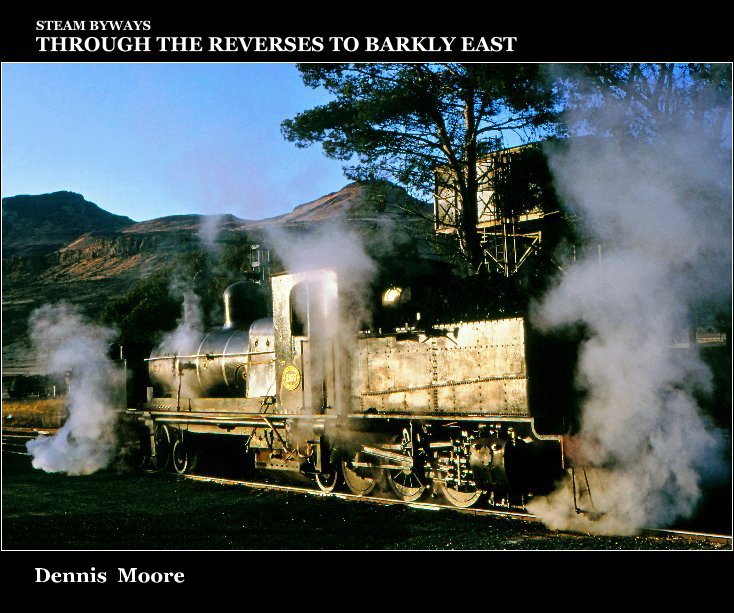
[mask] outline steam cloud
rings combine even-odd
[[[114,457],[116,447],[115,428],[120,401],[119,392],[125,389],[121,374],[107,356],[107,348],[115,331],[89,323],[73,306],[63,304],[46,305],[34,311],[30,320],[31,338],[37,362],[45,364],[50,372],[71,371],[72,375],[67,402],[68,416],[64,424],[54,436],[41,436],[27,443],[27,449],[33,457],[32,466],[48,472],[62,472],[72,475],[86,475],[106,467]]]
[[[198,229],[198,235],[201,242],[208,251],[215,254],[218,253],[219,247],[217,240],[221,231],[223,222],[225,218],[223,215],[202,215],[199,222]]]
[[[200,298],[186,283],[175,277],[168,289],[173,296],[182,296],[182,315],[177,321],[177,327],[172,331],[166,334],[159,345],[158,350],[159,354],[188,355],[195,353],[203,333],[203,316]]]
[[[277,226],[266,228],[268,241],[289,272],[323,269],[335,270],[339,276],[339,289],[349,301],[351,335],[357,332],[358,319],[370,317],[365,294],[376,271],[376,264],[366,251],[362,238],[358,232],[348,225],[345,220],[339,218],[334,221],[327,222],[307,232],[291,230]],[[382,240],[379,236],[375,235],[372,240]]]
[[[581,349],[576,380],[587,393],[573,455],[577,464],[601,467],[588,473],[595,507],[606,514],[597,522],[591,522],[571,509],[569,483],[565,483],[551,496],[533,501],[528,508],[553,528],[633,535],[643,527],[664,526],[695,511],[705,479],[721,478],[729,471],[723,459],[724,438],[700,413],[692,392],[711,387],[711,376],[694,347],[674,350],[672,344],[689,325],[690,309],[700,299],[715,297],[731,300],[731,150],[722,147],[722,136],[690,118],[708,116],[694,109],[674,122],[658,120],[656,137],[647,139],[618,136],[626,117],[614,112],[600,128],[608,137],[574,139],[566,149],[550,150],[549,159],[559,194],[577,214],[594,247],[580,260],[567,263],[566,274],[537,309],[536,322],[546,328],[583,323],[591,336]],[[596,249],[597,242],[604,246],[600,257]],[[586,119],[577,115],[570,120],[577,123]]]
[[[370,285],[376,270],[376,264],[366,251],[361,236],[341,218],[304,233],[277,227],[267,229],[267,241],[290,273],[325,269],[335,271],[338,279],[338,304],[335,295],[329,287],[321,287],[321,308],[318,316],[313,310],[309,319],[311,343],[331,342],[334,350],[334,367],[340,370],[341,387],[335,391],[337,405],[352,402],[351,375],[352,356],[356,355],[356,338],[361,324],[368,321],[371,315],[367,298]],[[315,381],[319,378],[317,362],[310,364],[311,376]],[[306,317],[306,305],[296,302],[295,306],[302,318]]]
[[[170,285],[169,291],[173,296],[182,296],[182,313],[177,322],[176,328],[164,336],[154,353],[159,356],[186,356],[196,354],[203,336],[204,328],[201,299],[185,281],[175,277]],[[198,397],[199,393],[194,377],[181,376],[179,380],[181,387],[181,393],[185,396]],[[177,368],[176,360],[171,360],[170,367]],[[191,361],[184,358],[184,362]]]

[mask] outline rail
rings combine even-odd
[[[295,493],[322,498],[330,497],[349,501],[368,503],[385,506],[399,505],[427,511],[446,511],[479,516],[493,516],[529,522],[540,523],[540,518],[526,511],[498,508],[462,508],[447,504],[432,502],[404,502],[395,498],[388,498],[381,496],[362,496],[341,492],[325,492],[315,487],[309,487],[225,478],[205,475],[161,473],[153,470],[146,470],[147,474],[234,486],[245,487],[255,489]],[[2,429],[2,445],[3,453],[29,456],[24,446],[17,439],[29,440],[40,434],[53,435],[57,429],[45,428],[25,428],[14,427]],[[679,538],[702,541],[732,546],[732,536],[701,532],[669,529],[647,528],[642,530],[641,535],[664,538]],[[25,451],[17,451],[20,447]]]

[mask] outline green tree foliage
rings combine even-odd
[[[174,329],[176,320],[180,315],[181,305],[169,292],[171,273],[168,269],[155,273],[137,282],[129,292],[106,307],[102,314],[102,321],[114,324],[119,331],[118,341],[124,345],[137,344],[152,344],[161,332]]]
[[[542,66],[532,64],[360,64],[311,65],[299,65],[305,83],[312,88],[323,87],[335,97],[331,102],[303,112],[281,124],[284,136],[301,148],[320,141],[327,156],[353,163],[344,169],[348,177],[355,180],[389,179],[407,187],[416,195],[424,197],[433,193],[436,169],[443,166],[455,177],[459,199],[459,215],[456,226],[461,252],[475,271],[482,260],[482,250],[476,229],[478,192],[477,161],[487,154],[502,148],[506,136],[511,132],[526,142],[552,129],[557,109],[557,93],[547,80]]]
[[[103,312],[101,318],[106,323],[114,324],[119,331],[117,342],[127,346],[151,347],[160,341],[163,334],[174,329],[182,315],[183,295],[184,290],[193,291],[199,298],[202,316],[201,327],[205,329],[222,324],[223,319],[222,296],[224,289],[232,283],[243,280],[250,284],[248,298],[242,306],[251,320],[266,316],[268,312],[268,288],[248,278],[250,245],[244,232],[228,237],[217,253],[201,250],[186,252],[177,257],[171,265],[140,280],[123,296],[108,305]]]
[[[223,272],[234,274],[248,274],[252,272],[250,265],[250,256],[252,244],[244,232],[237,232],[227,239],[220,248],[219,257],[219,266]]]

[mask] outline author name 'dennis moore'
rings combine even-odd
[[[36,583],[106,583],[108,580],[106,571],[96,571],[93,566],[90,571],[80,572],[53,572],[43,568],[35,568],[36,574]],[[153,572],[140,571],[136,568],[125,569],[118,568],[117,582],[122,583],[184,583],[185,579],[184,573],[168,571],[162,572],[157,571]]]

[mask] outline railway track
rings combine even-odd
[[[265,483],[254,481],[232,479],[210,476],[189,474],[176,476],[180,478],[224,485],[245,487],[255,489],[296,493],[324,498],[331,497],[357,502],[368,503],[385,506],[392,506],[399,505],[429,511],[448,511],[462,514],[492,516],[534,523],[542,523],[539,518],[527,512],[509,510],[493,508],[461,508],[448,504],[425,502],[404,502],[397,499],[378,496],[361,496],[353,494],[340,492],[333,492],[329,493],[307,487]],[[665,538],[680,538],[732,545],[732,536],[698,532],[664,529],[644,529],[641,535]],[[150,473],[161,474],[156,471],[145,471]]]
[[[471,508],[461,508],[448,504],[425,502],[404,502],[395,498],[391,498],[380,496],[363,496],[342,492],[332,492],[328,493],[320,490],[308,487],[266,483],[255,481],[231,479],[211,476],[187,474],[185,475],[176,475],[181,478],[204,482],[208,482],[226,485],[246,487],[256,489],[297,493],[323,498],[329,497],[358,502],[363,502],[386,506],[405,506],[418,509],[437,511],[442,510],[448,510],[460,513],[475,515],[491,515],[529,521],[540,521],[536,517],[526,512],[501,509]],[[156,471],[145,471],[151,473],[156,473]]]
[[[193,474],[178,475],[151,470],[146,470],[146,474],[231,486],[260,490],[294,493],[321,498],[335,498],[355,502],[368,503],[383,506],[405,506],[426,511],[448,511],[471,515],[500,517],[530,523],[540,523],[540,519],[530,513],[509,509],[487,508],[461,508],[448,504],[433,502],[404,502],[397,499],[381,496],[362,496],[341,492],[325,492],[315,487],[309,487]],[[52,435],[56,429],[10,428],[2,428],[2,452],[24,455],[29,455],[26,450],[25,443],[41,434]],[[643,530],[642,535],[663,538],[679,538],[723,544],[732,546],[732,536],[690,531],[651,528]]]
[[[25,443],[41,435],[52,435],[58,430],[55,428],[34,428],[12,427],[2,427],[2,448],[3,452],[28,455]]]

